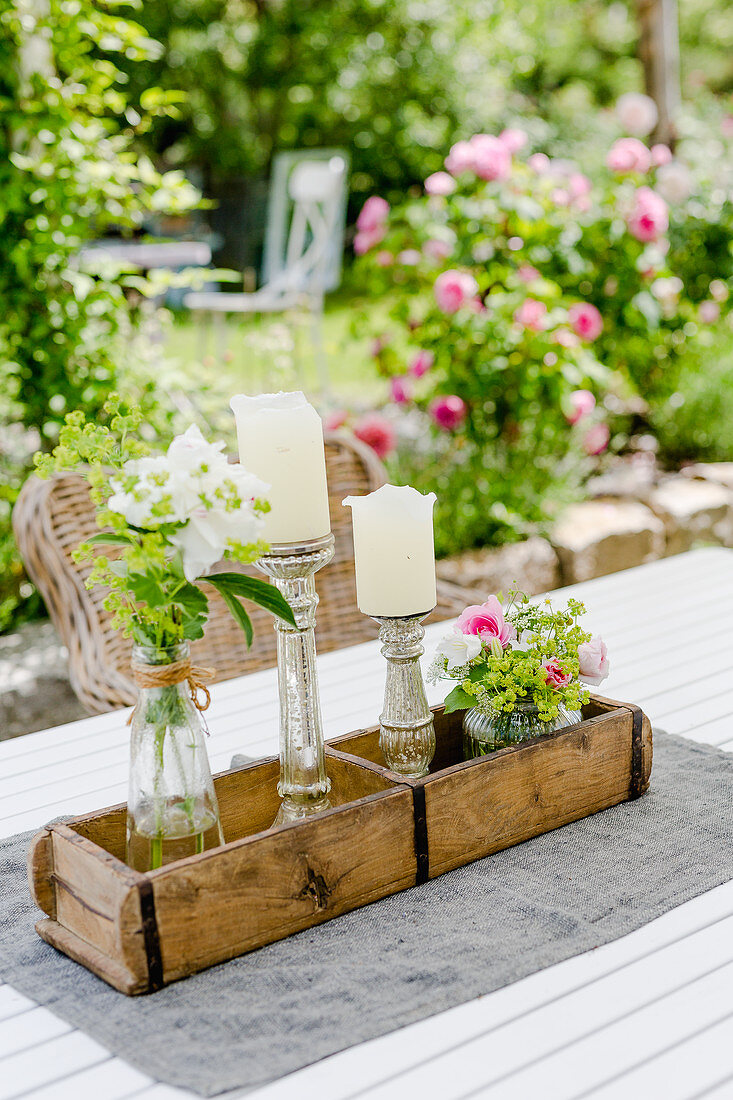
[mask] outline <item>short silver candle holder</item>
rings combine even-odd
[[[402,617],[373,616],[380,626],[379,637],[383,644],[381,651],[388,661],[383,709],[380,719],[380,746],[389,769],[409,778],[419,778],[427,775],[436,747],[433,717],[429,707],[419,661],[425,650],[421,643],[425,633],[422,622],[430,612]]]
[[[315,586],[314,574],[332,559],[334,551],[333,534],[299,544],[274,544],[256,564],[275,584],[292,608],[297,626],[293,627],[282,619],[276,618],[278,677],[280,708],[280,778],[278,789],[282,802],[275,825],[303,818],[329,808],[330,781],[326,774],[323,731],[317,670],[314,632],[318,599]]]

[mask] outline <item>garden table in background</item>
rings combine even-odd
[[[543,1100],[656,1098],[724,1100],[733,1094],[733,888],[733,881],[694,899],[626,937],[538,973],[491,994],[325,1060],[252,1094],[258,1100],[278,1100],[307,1094],[323,1100],[410,1098],[450,1100],[477,1095],[498,1100],[542,1095]],[[593,630],[604,635],[611,653],[612,672],[602,694],[641,705],[658,727],[733,751],[733,551],[716,548],[696,551],[561,590],[585,600]],[[38,826],[58,814],[84,812],[126,798],[127,740],[126,711],[95,717],[0,744],[0,832],[3,836]],[[33,1100],[180,1100],[193,1094],[155,1083],[49,1012],[0,983],[0,1100],[23,1096]],[[277,699],[274,669],[215,686],[209,718],[213,767],[225,769],[235,751],[257,756],[276,752]],[[319,661],[326,735],[331,736],[374,722],[380,707],[385,667],[376,642],[324,655]],[[427,631],[428,654],[446,626],[438,624]],[[432,703],[439,701],[445,687],[428,688]]]

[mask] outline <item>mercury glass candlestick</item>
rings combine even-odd
[[[282,803],[274,825],[306,817],[329,808],[330,781],[326,775],[323,731],[317,670],[314,632],[318,599],[315,587],[315,573],[330,561],[334,552],[334,537],[330,534],[299,544],[274,544],[257,563],[258,568],[272,579],[292,608],[298,626],[294,627],[281,619],[276,618],[278,675],[280,706],[280,779],[278,787]]]
[[[432,713],[428,704],[419,660],[424,652],[422,641],[425,633],[422,622],[430,612],[397,617],[373,616],[380,626],[379,637],[383,644],[381,651],[388,663],[383,708],[380,718],[380,746],[389,768],[408,778],[419,778],[426,775],[435,752],[435,734]]]

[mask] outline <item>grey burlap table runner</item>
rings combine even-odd
[[[615,807],[176,984],[148,997],[128,999],[41,941],[32,927],[38,915],[28,897],[24,859],[30,833],[0,843],[0,976],[18,990],[56,1013],[150,1076],[210,1096],[238,1086],[258,1087],[336,1052],[487,993],[555,963],[618,938],[693,897],[733,878],[733,756],[675,737],[657,733],[651,791],[640,800]]]

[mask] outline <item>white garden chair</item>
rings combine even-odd
[[[234,293],[219,291],[191,292],[184,299],[184,305],[198,313],[220,318],[233,314],[252,315],[303,309],[310,314],[314,352],[324,388],[328,380],[321,328],[325,293],[335,288],[340,281],[346,208],[347,157],[339,150],[281,153],[275,160],[270,194],[263,266],[264,286],[250,293]]]

